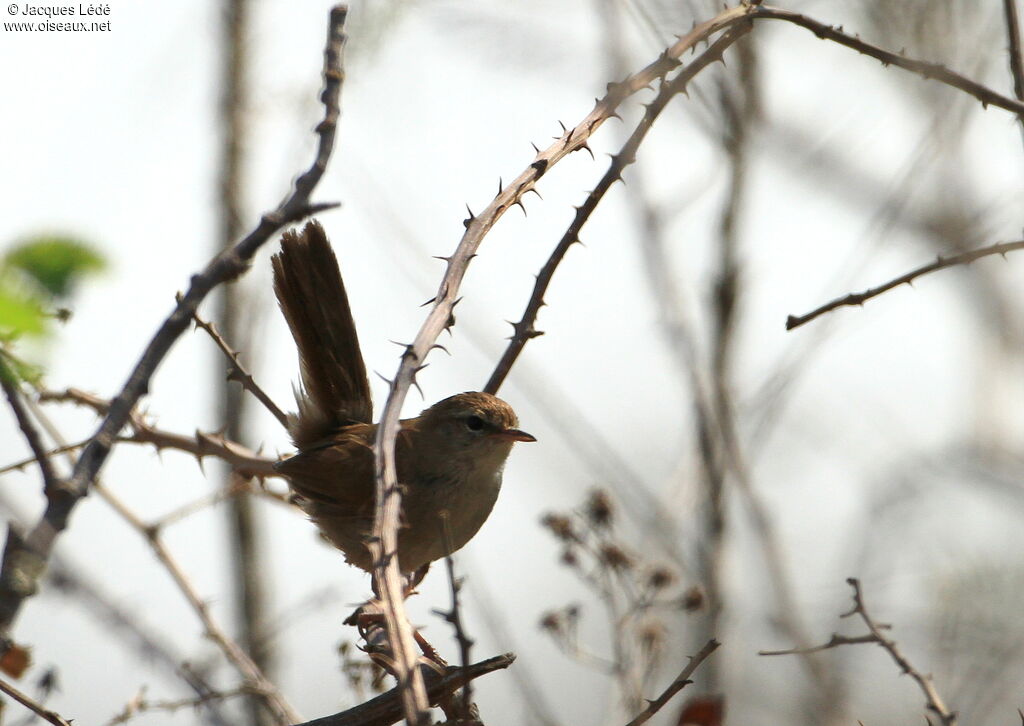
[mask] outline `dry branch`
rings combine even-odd
[[[208,455],[218,459],[243,476],[262,478],[279,476],[273,468],[276,459],[264,456],[219,434],[197,431],[191,436],[157,428],[148,423],[140,413],[132,411],[127,422],[131,432],[115,437],[118,443],[150,444],[158,451],[166,449],[175,450],[190,454],[201,464]],[[70,402],[90,408],[103,417],[109,411],[110,401],[78,389],[69,388],[62,391],[42,391],[39,397],[40,402]],[[61,447],[50,454],[59,453],[69,447]],[[18,462],[9,466],[14,468],[26,462]]]
[[[72,726],[71,722],[65,719],[55,712],[46,708],[2,679],[0,679],[0,690],[54,726]]]
[[[886,66],[892,65],[919,75],[927,80],[934,80],[962,91],[974,97],[986,107],[990,105],[999,107],[1018,115],[1024,115],[1024,103],[998,93],[986,86],[948,69],[941,64],[910,58],[900,53],[895,53],[866,42],[856,36],[845,33],[841,27],[834,27],[798,13],[767,6],[760,6],[752,10],[751,17],[755,19],[769,19],[782,20],[806,28],[822,39],[834,42],[876,59]]]
[[[802,648],[786,650],[759,651],[759,655],[770,656],[779,655],[804,654],[852,644],[875,643],[885,649],[900,668],[902,673],[910,676],[918,685],[925,696],[928,709],[936,714],[943,726],[955,726],[958,714],[949,710],[935,688],[930,676],[923,674],[915,668],[894,642],[882,632],[891,626],[876,622],[867,611],[864,603],[859,580],[855,578],[848,578],[847,583],[852,587],[854,605],[851,610],[841,615],[842,619],[857,614],[869,630],[868,634],[861,636],[845,636],[834,633],[827,643],[809,648]]]
[[[851,293],[823,305],[808,313],[798,316],[789,315],[786,322],[786,330],[792,330],[824,314],[843,306],[861,306],[867,301],[903,284],[912,285],[913,281],[919,277],[939,270],[959,265],[965,265],[984,257],[995,255],[1005,255],[1009,252],[1024,249],[1024,240],[995,244],[990,246],[946,257],[940,256],[932,263],[926,264],[876,287],[868,289],[860,293]]]
[[[670,685],[638,715],[625,726],[640,726],[648,721],[652,717],[665,705],[683,688],[691,682],[690,677],[701,664],[706,659],[719,647],[720,643],[713,639],[708,641],[698,653],[691,657],[689,662]]]
[[[193,319],[196,326],[204,330],[228,359],[230,367],[227,380],[235,381],[252,394],[278,421],[283,427],[287,429],[287,416],[255,381],[253,377],[241,364],[239,360],[240,354],[231,347],[221,334],[214,323],[203,320],[197,312],[193,312]]]

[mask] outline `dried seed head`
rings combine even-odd
[[[613,509],[610,498],[606,492],[599,489],[594,489],[590,494],[586,506],[586,514],[591,523],[598,527],[610,527],[612,523]]]
[[[674,582],[675,578],[673,573],[665,567],[658,567],[651,571],[648,577],[648,585],[655,590],[661,590],[668,587]]]
[[[666,638],[666,630],[663,624],[659,621],[650,621],[643,624],[639,631],[639,638],[641,646],[647,653],[653,653],[661,649],[665,642]]]
[[[633,560],[628,554],[616,545],[612,544],[603,544],[600,549],[599,554],[601,562],[614,570],[629,570],[633,565]]]
[[[542,616],[538,626],[543,630],[557,633],[561,630],[562,624],[561,615],[556,611],[549,611]]]
[[[563,515],[549,513],[542,518],[541,525],[547,528],[559,539],[565,541],[575,541],[577,538],[571,522],[569,518]]]
[[[680,603],[683,609],[689,612],[695,611],[701,608],[704,603],[704,595],[703,591],[700,587],[695,585],[689,588],[682,596]]]

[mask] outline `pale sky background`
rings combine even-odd
[[[848,603],[847,576],[860,576],[879,619],[894,623],[925,671],[952,673],[934,637],[938,594],[959,591],[970,572],[1023,570],[1019,463],[1024,391],[1020,350],[1023,257],[982,261],[1011,303],[1010,353],[1001,349],[970,298],[972,272],[949,270],[787,334],[785,317],[894,277],[935,257],[925,235],[886,225],[876,207],[853,198],[839,170],[809,168],[818,151],[870,173],[878,199],[920,199],[954,167],[961,186],[949,193],[983,215],[984,245],[1021,237],[1024,148],[1012,114],[968,103],[965,151],[954,158],[920,144],[933,119],[911,90],[923,82],[793,27],[755,27],[767,121],[752,142],[750,190],[741,228],[745,289],[735,364],[738,408],[747,435],[758,417],[754,396],[770,373],[824,332],[827,338],[802,362],[785,407],[771,416],[772,434],[749,455],[754,484],[769,503],[811,632],[825,642]],[[219,7],[205,2],[146,3],[113,0],[107,33],[3,33],[0,39],[0,247],[41,231],[67,231],[94,243],[110,261],[109,271],[81,287],[72,321],[33,354],[46,363],[48,384],[113,395],[191,274],[208,260],[214,237]],[[448,254],[459,241],[466,204],[478,211],[532,160],[533,149],[584,117],[608,80],[597,2],[447,2],[398,3],[354,4],[337,150],[314,198],[343,204],[320,217],[339,255],[369,368],[390,376],[399,362],[393,341],[413,338],[443,267],[429,256]],[[501,392],[539,442],[512,452],[498,509],[457,561],[468,578],[466,607],[477,659],[514,649],[562,723],[598,724],[622,722],[604,678],[560,653],[535,627],[542,611],[574,601],[585,602],[584,641],[605,649],[601,610],[558,559],[559,547],[537,522],[544,513],[576,507],[591,486],[630,488],[633,476],[682,517],[695,505],[691,409],[684,376],[668,353],[643,267],[635,215],[621,185],[600,206],[556,275],[538,324],[547,334],[531,342]],[[469,270],[454,334],[420,378],[426,400],[410,395],[408,414],[454,392],[482,387],[544,261],[637,116],[638,99],[594,137],[595,161],[579,153],[551,170],[525,204],[502,217]],[[265,0],[254,7],[246,229],[278,202],[312,157],[327,3]],[[269,505],[260,512],[268,529],[274,609],[295,619],[281,639],[279,683],[305,718],[327,715],[349,704],[334,652],[351,605],[368,595],[368,578],[316,541],[312,524]],[[166,673],[145,665],[79,604],[49,590],[27,603],[14,634],[32,647],[37,670],[58,664],[61,689],[50,705],[79,724],[104,724],[145,684],[154,699],[187,695]],[[639,173],[658,204],[679,211],[669,228],[675,274],[698,329],[705,330],[715,225],[725,185],[722,156],[696,122],[697,93],[665,112],[626,178]],[[94,496],[80,506],[57,551],[190,659],[217,658],[193,615],[143,542]],[[727,571],[731,592],[720,664],[737,684],[729,722],[772,725],[787,717],[800,672],[795,661],[757,658],[757,649],[789,646],[764,623],[770,607],[757,543],[737,501]],[[214,426],[209,384],[224,366],[204,334],[186,334],[166,359],[143,406],[163,428],[186,433]],[[138,511],[152,518],[208,491],[218,482],[181,454],[121,446],[103,471],[104,480]],[[262,249],[245,281],[261,331],[245,359],[271,397],[287,407],[297,373],[294,348],[271,298],[268,262],[277,240]],[[904,723],[920,714],[921,696],[878,651],[844,654],[854,716],[872,724]],[[168,530],[167,541],[222,621],[229,613],[222,510],[214,508]],[[509,674],[478,680],[479,703],[487,723],[531,723]],[[449,627],[430,611],[448,606],[447,583],[439,567],[409,606],[431,640],[455,659]],[[998,2],[985,2],[978,45],[998,49],[976,77],[1011,95]],[[961,451],[979,441],[1006,454],[1008,482],[997,497]],[[34,521],[43,505],[37,471],[0,477],[0,493]],[[787,5],[857,33],[863,23],[848,3],[820,1]],[[626,19],[632,69],[648,64],[661,49],[645,30]],[[9,415],[0,416],[0,464],[25,456],[26,448]],[[51,411],[72,441],[96,425],[87,413],[55,406]],[[487,630],[473,594],[484,590],[508,624],[507,640]],[[901,481],[931,492],[898,508],[870,509]],[[288,451],[288,440],[271,416],[259,414],[255,423],[268,451]],[[294,606],[327,586],[336,597],[296,618]],[[192,723],[187,712],[141,715],[134,724]],[[667,657],[663,686],[697,647],[681,646]],[[1008,637],[1024,643],[1018,605],[1007,605]],[[625,474],[579,443],[580,436],[629,465]],[[805,133],[799,148],[782,143],[779,125]],[[688,20],[660,28],[665,39],[690,28]],[[948,90],[950,114],[965,101]],[[1003,575],[984,582],[999,593]]]

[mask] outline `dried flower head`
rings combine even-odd
[[[569,518],[563,515],[549,513],[544,516],[541,521],[542,526],[547,528],[559,539],[565,541],[576,541],[577,537],[575,531]]]
[[[695,611],[699,609],[703,606],[705,597],[703,591],[700,587],[695,585],[686,590],[681,599],[680,603],[683,609],[689,612]]]
[[[590,522],[596,526],[601,528],[610,527],[612,523],[613,511],[610,497],[604,490],[596,489],[590,493],[586,506],[586,515]]]
[[[615,544],[608,543],[601,546],[599,552],[601,562],[614,570],[629,570],[633,565],[633,560],[628,554]]]
[[[675,576],[670,570],[664,567],[657,567],[648,574],[648,585],[655,590],[661,590],[670,586],[675,580]]]
[[[560,631],[562,624],[561,615],[556,611],[550,611],[543,614],[539,623],[539,627],[544,630],[556,633]]]
[[[660,621],[652,620],[644,623],[640,628],[638,634],[641,647],[649,654],[656,652],[664,645],[666,638],[666,630],[664,626]]]

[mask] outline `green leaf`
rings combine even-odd
[[[41,378],[42,372],[41,368],[20,359],[2,347],[0,347],[0,376],[10,384],[18,385],[22,382],[28,382],[34,384],[38,384]]]
[[[6,265],[20,270],[32,278],[53,296],[65,297],[70,294],[74,286],[85,274],[102,270],[105,266],[104,258],[84,243],[70,237],[60,236],[36,236],[18,245],[9,251],[5,259]]]
[[[45,315],[39,305],[31,301],[11,295],[10,292],[0,287],[0,336],[5,338],[16,337],[23,334],[40,334],[44,332],[45,326]]]

